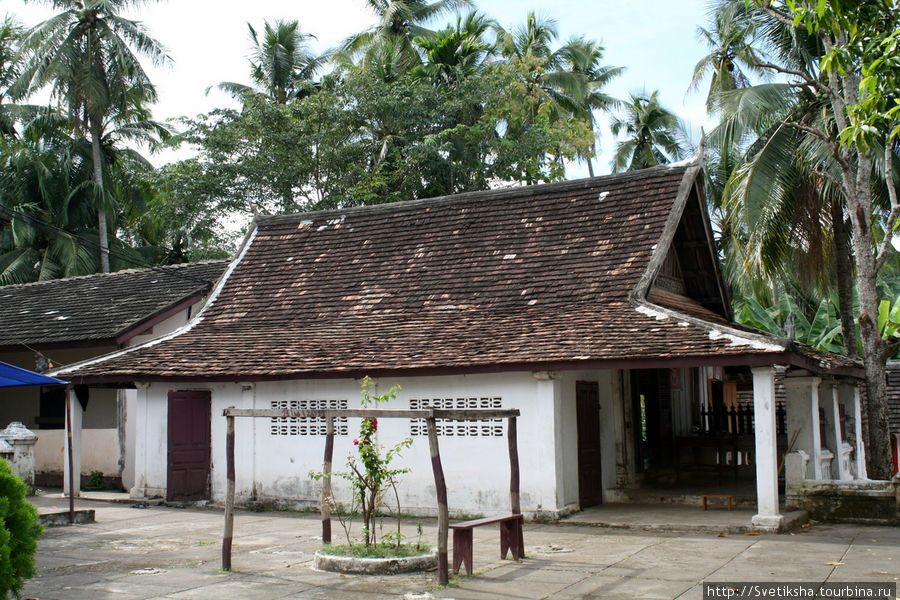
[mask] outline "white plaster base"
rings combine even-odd
[[[437,567],[438,562],[436,553],[396,558],[367,558],[347,556],[330,555],[317,551],[314,556],[313,569],[318,570],[352,574],[375,575],[387,575],[411,572],[432,570]]]
[[[777,532],[781,530],[784,524],[784,515],[766,515],[756,514],[751,519],[751,524],[761,530],[768,532]]]

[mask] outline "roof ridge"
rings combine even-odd
[[[550,193],[575,189],[588,189],[606,182],[617,183],[623,180],[639,180],[676,171],[685,171],[696,163],[694,159],[671,164],[660,165],[634,171],[561,181],[529,185],[463,192],[432,197],[394,202],[275,215],[258,215],[255,220],[257,224],[263,224],[333,216],[386,213],[420,209],[424,207],[475,202],[490,198],[501,199],[518,196],[524,198]]]
[[[177,270],[192,267],[199,265],[205,265],[217,263],[227,263],[232,259],[208,259],[200,261],[144,267],[138,267],[119,270],[108,273],[95,273],[23,283],[0,285],[0,292],[14,288],[19,289],[31,286],[35,286],[72,281],[78,281],[91,278],[106,278],[110,277],[134,274],[144,272],[160,272],[160,270]]]

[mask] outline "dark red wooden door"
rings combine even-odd
[[[578,440],[578,461],[579,501],[582,508],[597,505],[602,502],[602,495],[599,396],[598,384],[593,382],[576,382],[576,409]]]
[[[210,430],[211,396],[209,391],[170,391],[168,395],[168,455],[167,500],[197,500],[207,498],[209,492],[211,445]]]

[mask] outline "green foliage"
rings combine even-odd
[[[873,144],[878,146],[884,137],[895,138],[900,134],[900,21],[900,15],[895,2],[879,0],[859,0],[852,2],[836,0],[788,0],[784,3],[793,16],[795,25],[821,37],[832,37],[838,42],[827,46],[820,62],[820,68],[824,73],[840,77],[850,73],[859,74],[858,90],[848,97],[848,122],[841,133],[842,143],[855,145],[864,151]]]
[[[375,543],[370,545],[350,544],[343,544],[339,545],[333,544],[325,545],[321,548],[322,552],[329,555],[368,558],[400,558],[425,554],[432,551],[432,547],[427,544],[419,543],[402,545],[391,542]]]
[[[0,459],[0,593],[3,598],[18,597],[26,579],[33,577],[36,573],[34,556],[37,550],[37,541],[43,531],[38,521],[38,514],[36,508],[26,500],[27,486],[20,478],[13,474],[9,465],[5,460]]]
[[[791,295],[781,293],[775,306],[765,307],[752,297],[743,298],[737,302],[738,307],[735,313],[736,320],[740,323],[783,337],[793,336],[794,340],[820,350],[838,353],[843,353],[841,325],[835,306],[831,299],[822,299],[810,320]]]
[[[660,104],[657,90],[648,95],[644,92],[631,94],[630,100],[623,102],[624,116],[612,118],[611,128],[614,135],[625,134],[625,139],[618,143],[612,163],[613,172],[642,169],[680,159],[687,155],[687,136],[685,127],[678,117]]]
[[[881,300],[879,304],[878,329],[881,333],[883,339],[899,338],[898,332],[900,332],[900,297],[898,297],[892,302],[889,300]]]
[[[592,135],[589,125],[575,118],[556,118],[544,106],[546,93],[528,83],[524,66],[496,65],[448,85],[434,85],[430,80],[409,74],[387,83],[363,69],[353,68],[341,74],[337,82],[308,97],[278,104],[261,97],[247,97],[241,111],[219,110],[187,123],[188,131],[181,139],[200,148],[199,158],[170,167],[165,175],[165,194],[186,200],[193,198],[208,212],[277,213],[404,200],[486,189],[493,180],[555,181],[564,175],[562,162],[590,149]]]
[[[104,489],[105,487],[104,475],[102,471],[96,470],[90,472],[89,479],[89,484],[92,489]]]

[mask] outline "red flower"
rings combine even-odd
[[[372,427],[373,431],[377,431],[377,429],[378,423],[377,418],[373,418],[372,421]]]
[[[358,445],[359,443],[358,439],[353,439],[353,443],[354,445]]]

